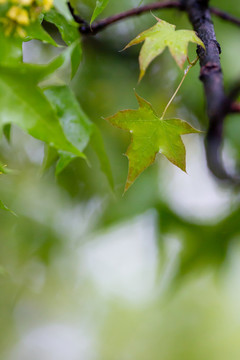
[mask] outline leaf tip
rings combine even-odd
[[[170,160],[172,163],[185,173],[187,174],[186,167],[186,158],[183,158],[185,159],[181,162],[172,161]]]
[[[130,47],[128,43],[124,48],[118,51],[119,52],[123,52],[124,51],[129,47]]]
[[[195,33],[196,35],[196,43],[200,46],[205,50],[206,50],[205,44],[203,42],[200,38],[197,33]]]
[[[140,72],[138,80],[138,85],[140,83],[145,73],[145,71],[141,69]]]
[[[187,57],[185,54],[181,56],[175,56],[177,55],[172,56],[174,57],[174,59],[181,70],[182,70],[185,62],[187,58]]]
[[[134,39],[128,43],[123,49],[118,52],[120,52],[124,51],[130,47],[136,44],[135,43],[134,41],[136,40]]]
[[[131,186],[133,183],[134,182],[131,182],[127,179],[124,190],[123,195],[124,197],[125,194]]]
[[[154,15],[152,11],[150,11],[151,15],[159,22],[163,21],[162,20],[156,16]]]

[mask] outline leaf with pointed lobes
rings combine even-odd
[[[165,155],[168,160],[186,172],[185,149],[184,143],[182,142],[181,135],[193,133],[200,133],[201,131],[195,129],[185,121],[177,118],[165,119],[158,117],[151,104],[137,94],[135,94],[139,105],[138,110],[123,110],[110,117],[106,118],[112,125],[121,129],[129,131],[132,135],[130,145],[127,150],[126,154],[129,161],[129,167],[127,181],[125,187],[125,192],[129,188],[140,174],[150,165],[154,162],[157,154],[158,153]]]
[[[178,65],[182,69],[183,65],[187,58],[188,45],[189,41],[195,43],[205,48],[204,44],[194,31],[190,30],[179,30],[175,31],[175,26],[160,19],[154,16],[157,20],[157,23],[152,27],[145,31],[141,33],[128,44],[124,49],[124,50],[133,45],[139,44],[144,41],[143,45],[140,52],[139,59],[140,70],[139,81],[142,79],[149,64],[168,47],[171,54]]]

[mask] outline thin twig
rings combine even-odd
[[[166,1],[164,2],[158,2],[146,5],[131,9],[127,11],[111,16],[107,18],[94,23],[93,23],[90,28],[90,25],[82,27],[79,29],[81,33],[92,35],[96,34],[97,33],[112,24],[127,18],[140,15],[146,12],[148,12],[152,10],[169,9],[175,8],[180,9],[181,9],[181,4],[177,1]]]
[[[240,19],[219,9],[214,7],[210,7],[210,12],[216,16],[224,20],[232,23],[236,25],[240,26]]]
[[[83,25],[87,27],[90,25],[83,19],[79,16],[75,14],[73,7],[72,7],[70,2],[67,2],[68,7],[71,14],[75,22],[81,25]]]
[[[196,64],[199,58],[198,56],[193,62],[190,62],[189,58],[188,60],[189,64],[185,70],[184,69],[184,74],[177,88],[169,101],[166,106],[161,117],[161,120],[164,119],[165,114],[168,108],[176,96],[182,84],[191,68]]]
[[[162,2],[157,2],[137,7],[121,13],[114,15],[102,20],[98,21],[94,23],[90,26],[86,21],[79,16],[74,13],[74,10],[68,1],[68,6],[73,18],[76,22],[80,24],[79,31],[84,34],[93,35],[104,29],[112,24],[130,17],[137,16],[153,10],[170,9],[174,8],[183,11],[185,10],[182,2],[178,1],[166,1]],[[211,13],[223,19],[236,25],[240,26],[240,19],[237,18],[219,9],[214,7],[210,7],[209,9]]]

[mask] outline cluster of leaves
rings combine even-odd
[[[180,135],[199,132],[186,122],[180,119],[175,118],[169,119],[163,119],[169,103],[160,118],[153,109],[150,103],[136,95],[140,108],[137,110],[131,110],[121,111],[107,119],[111,124],[124,130],[128,130],[132,135],[132,142],[128,149],[126,154],[129,160],[129,170],[125,190],[127,190],[141,173],[145,169],[154,162],[156,156],[159,152],[167,157],[167,159],[184,171],[186,171],[185,156],[185,148]],[[187,58],[188,43],[192,42],[204,47],[204,45],[194,31],[186,30],[181,30],[175,31],[175,26],[155,17],[157,22],[154,26],[140,34],[127,45],[125,49],[133,45],[144,42],[139,55],[140,72],[139,81],[143,77],[148,66],[156,56],[160,55],[167,46],[178,66],[182,68]],[[186,75],[188,70],[184,70]]]
[[[90,142],[98,157],[102,168],[105,173],[111,186],[113,186],[112,176],[108,159],[104,149],[104,145],[100,132],[83,111],[70,87],[70,81],[75,75],[82,57],[80,35],[75,23],[67,19],[54,8],[47,12],[40,14],[37,20],[26,27],[26,36],[22,37],[15,33],[4,33],[4,23],[0,27],[1,34],[0,41],[1,52],[0,65],[1,74],[0,81],[0,132],[10,139],[10,128],[13,123],[35,138],[42,141],[46,144],[44,167],[48,167],[57,160],[56,174],[60,173],[69,163],[73,159],[77,157],[87,160],[84,150]],[[36,39],[60,48],[61,53],[48,64],[31,64],[23,62],[22,43],[32,39]],[[64,45],[58,45],[52,37],[42,27],[43,20],[56,26],[61,34]],[[60,69],[66,69],[70,67],[71,71],[70,79],[64,85],[62,80],[60,86],[54,75]],[[44,85],[45,79],[51,79],[51,86]],[[2,8],[9,4],[3,4],[0,11],[6,11]],[[1,209],[7,209],[5,205],[1,204]]]
[[[54,84],[53,75],[61,68],[71,67],[71,79],[76,74],[81,58],[82,52],[79,33],[75,23],[66,19],[56,8],[50,9],[52,4],[50,0],[41,3],[40,12],[35,1],[18,0],[18,7],[28,19],[26,23],[21,23],[22,15],[18,11],[15,20],[7,15],[14,9],[10,3],[4,0],[1,10],[14,24],[11,29],[20,25],[26,25],[23,33],[6,31],[6,23],[1,24],[5,30],[0,40],[2,55],[0,61],[1,72],[0,85],[0,131],[9,137],[11,124],[15,124],[35,138],[45,142],[46,149],[43,167],[47,168],[56,160],[56,174],[60,173],[74,158],[79,157],[87,160],[84,150],[90,142],[98,156],[103,170],[112,186],[113,182],[109,163],[99,131],[83,111],[68,84]],[[169,119],[163,119],[166,109],[160,118],[148,102],[136,94],[140,108],[136,110],[130,110],[122,111],[107,119],[113,126],[132,132],[132,141],[127,152],[129,160],[129,171],[125,189],[126,191],[144,169],[148,167],[155,159],[157,153],[162,153],[174,164],[185,171],[185,148],[180,135],[199,132],[183,120],[175,118]],[[140,34],[126,46],[126,48],[144,41],[139,57],[140,67],[140,81],[150,62],[167,47],[181,69],[187,58],[188,43],[192,42],[205,47],[194,31],[186,30],[175,31],[175,26],[157,18],[157,22],[154,26]],[[48,64],[38,65],[24,63],[22,59],[22,43],[32,39],[37,39],[55,46],[61,47],[62,52]],[[66,46],[59,46],[42,26],[43,21],[56,25]],[[91,22],[103,11],[109,1],[97,1]],[[44,86],[44,80],[51,78],[51,86]],[[31,14],[33,21],[29,20],[29,14],[35,11],[35,18]]]

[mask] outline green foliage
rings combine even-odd
[[[44,168],[47,168],[58,159],[56,170],[57,175],[76,157],[86,158],[82,151],[86,148],[93,134],[96,142],[93,146],[97,153],[102,168],[112,187],[113,183],[110,166],[100,134],[84,113],[71,90],[68,86],[52,86],[45,89],[38,85],[51,76],[60,68],[71,67],[71,78],[75,75],[82,57],[82,52],[79,33],[77,27],[72,21],[68,21],[63,15],[52,9],[41,16],[27,27],[27,36],[23,39],[11,36],[1,36],[2,56],[0,62],[3,75],[0,80],[0,103],[2,110],[0,117],[0,129],[10,140],[10,124],[15,124],[34,137],[45,142],[49,148],[44,160]],[[22,59],[22,42],[33,39],[37,39],[58,47],[55,41],[42,27],[42,19],[55,25],[59,31],[63,40],[68,47],[56,58],[46,65],[23,64]],[[13,101],[15,106],[11,107]]]
[[[110,359],[203,360],[210,356],[212,360],[239,359],[239,303],[238,298],[240,218],[239,195],[227,186],[222,187],[211,179],[204,163],[204,148],[200,136],[181,137],[187,133],[196,133],[207,126],[204,100],[198,65],[192,69],[179,96],[170,98],[180,80],[179,72],[163,49],[169,49],[180,67],[188,54],[191,59],[195,57],[196,45],[200,43],[194,32],[187,30],[175,31],[175,26],[159,20],[155,26],[141,34],[126,47],[141,39],[150,55],[143,60],[147,68],[154,55],[162,54],[137,89],[149,102],[137,95],[138,109],[132,94],[138,72],[138,63],[134,51],[119,52],[128,38],[151,26],[151,13],[131,18],[94,36],[80,34],[64,0],[55,0],[53,8],[38,17],[37,21],[25,26],[26,36],[22,38],[5,34],[1,22],[0,93],[0,200],[0,327],[3,331],[0,340],[0,359],[38,358],[42,360],[52,357]],[[234,74],[239,72],[237,39],[234,28],[214,18],[218,40],[223,50],[221,57],[227,87],[231,80],[228,69]],[[229,153],[239,159],[239,114],[230,115],[225,125],[227,164]],[[88,20],[95,5],[95,0],[70,1],[77,15]],[[181,30],[189,28],[188,18],[170,10],[160,12],[161,16]],[[128,0],[109,2],[109,13],[113,15],[132,7]],[[122,156],[132,137],[127,153],[130,168],[125,190],[134,182],[134,186],[122,196],[128,165],[128,159]],[[229,0],[228,5],[232,13],[240,16],[237,1]],[[107,3],[98,1],[95,16]],[[156,115],[165,113],[172,101],[168,119]],[[187,149],[187,175],[178,169],[186,170],[185,150],[182,137]],[[132,1],[132,5],[146,5],[150,1]],[[150,167],[159,151],[163,156]],[[223,8],[227,4],[220,0],[216,6]],[[195,44],[187,49],[189,40]],[[61,355],[61,338],[64,348]]]
[[[179,238],[182,244],[182,249],[180,253],[178,270],[175,276],[174,282],[176,286],[177,284],[186,277],[196,272],[203,272],[207,269],[220,268],[224,264],[229,250],[240,236],[239,221],[239,208],[235,209],[224,218],[212,224],[199,223],[191,218],[185,219],[177,214],[164,204],[157,204],[156,209],[158,214],[159,240],[159,245],[162,250],[164,247],[164,237],[168,235],[180,237]]]
[[[53,106],[67,139],[81,152],[85,149],[91,138],[91,145],[96,152],[100,162],[103,171],[107,177],[112,188],[113,185],[112,175],[109,162],[105,151],[100,132],[97,128],[88,118],[81,108],[72,91],[66,86],[54,86],[45,90],[44,93]],[[56,174],[58,175],[77,155],[66,153],[61,151],[59,160],[56,167]]]
[[[37,20],[29,25],[27,28],[27,34],[25,38],[24,37],[24,41],[28,41],[34,39],[42,41],[46,43],[48,43],[54,46],[57,46],[57,44],[51,36],[46,32],[42,26],[42,22],[44,18],[44,16],[42,13]]]
[[[82,56],[82,50],[80,40],[80,35],[78,30],[75,24],[72,24],[72,22],[67,21],[64,16],[59,13],[54,9],[53,9],[48,12],[44,15],[44,20],[55,25],[58,29],[61,35],[63,40],[66,44],[66,45],[70,45],[74,43],[76,44],[73,51],[72,52],[71,56],[72,78],[73,78],[76,73],[80,63]]]
[[[79,150],[67,140],[63,130],[59,123],[59,121],[50,104],[44,95],[42,90],[38,87],[38,83],[52,74],[55,70],[61,66],[68,60],[69,50],[72,51],[74,47],[68,50],[68,54],[62,54],[49,65],[33,65],[23,64],[17,67],[15,66],[7,67],[2,65],[1,68],[2,75],[0,81],[0,104],[2,111],[0,115],[0,128],[2,129],[7,124],[16,124],[31,135],[40,140],[44,141],[57,149],[69,152],[79,156],[83,156]],[[12,108],[11,103],[14,102],[15,106]]]
[[[91,123],[80,107],[79,104],[70,89],[66,86],[53,86],[46,89],[44,93],[54,108],[64,132],[68,140],[81,152],[82,152],[88,143],[91,135],[92,129],[92,125]]]
[[[139,81],[143,77],[148,66],[153,60],[153,59],[159,55],[168,47],[171,54],[180,68],[182,68],[187,58],[188,43],[192,42],[204,47],[204,45],[194,31],[186,30],[181,30],[175,31],[176,26],[168,23],[156,17],[157,21],[156,25],[145,31],[141,33],[128,44],[124,49],[126,49],[131,46],[138,44],[144,41],[144,44],[141,49],[139,57],[140,70]]]
[[[74,23],[67,21],[65,17],[59,13],[54,9],[52,9],[44,15],[44,20],[55,25],[58,29],[61,35],[64,42],[68,45],[70,45],[77,40],[79,40],[80,36],[79,32],[76,25]]]
[[[1,35],[0,39],[1,55],[0,60],[0,64],[3,64],[12,65],[21,63],[22,59],[22,43],[21,39],[13,37],[8,37]],[[0,28],[1,34],[3,33],[3,29],[0,25]]]
[[[33,65],[20,63],[20,43],[14,40],[8,56],[5,50],[2,62],[6,65],[8,58],[7,70],[2,78],[0,91],[1,99],[0,104],[4,110],[4,117],[0,118],[1,130],[13,123],[17,125],[34,137],[45,142],[49,147],[44,162],[44,168],[48,167],[59,157],[55,173],[59,175],[76,156],[86,158],[83,152],[89,142],[92,135],[94,139],[91,143],[99,158],[102,169],[113,188],[113,182],[109,162],[106,156],[99,131],[94,127],[81,109],[73,94],[67,86],[53,86],[44,90],[39,87],[39,83],[54,73],[59,68],[71,62],[72,77],[76,74],[82,54],[78,31],[75,25],[68,21],[63,15],[52,9],[44,14],[44,20],[56,26],[68,48],[48,65]],[[185,149],[180,136],[186,133],[197,132],[182,120],[174,119],[159,119],[149,103],[137,96],[140,107],[139,111],[127,110],[107,119],[114,125],[133,132],[133,141],[127,152],[129,160],[129,173],[125,189],[126,191],[142,171],[154,161],[157,153],[161,152],[173,163],[185,171]],[[192,41],[203,46],[202,42],[193,31],[183,30],[175,31],[175,26],[158,19],[157,24],[134,39],[127,47],[145,41],[140,56],[141,79],[146,68],[153,58],[159,55],[167,45],[181,68],[186,59],[188,42]],[[56,46],[55,42],[41,26],[43,15],[27,28],[29,39],[36,38]],[[97,2],[92,21],[103,9],[107,2]],[[14,99],[15,105],[14,110],[10,109],[10,102]],[[2,44],[6,47],[6,36]]]

